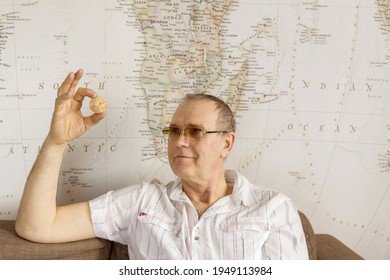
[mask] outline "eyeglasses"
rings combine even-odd
[[[164,135],[173,139],[179,137],[183,131],[185,139],[189,141],[193,140],[197,141],[199,140],[207,134],[214,133],[228,133],[228,131],[205,131],[199,128],[191,127],[186,128],[182,129],[177,127],[167,127],[162,130],[162,131]]]

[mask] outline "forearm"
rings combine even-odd
[[[26,182],[24,192],[21,201],[16,221],[16,229],[19,234],[29,239],[39,232],[41,236],[43,232],[48,232],[48,228],[54,223],[57,211],[56,199],[58,179],[60,169],[63,156],[64,147],[52,144],[47,138],[42,146],[41,150],[31,170]]]

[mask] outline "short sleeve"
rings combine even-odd
[[[308,254],[305,236],[300,219],[299,214],[294,204],[290,199],[286,198],[279,202],[275,208],[271,209],[269,218],[270,226],[270,231],[268,239],[265,246],[265,251],[268,259],[308,259]]]
[[[137,216],[138,204],[139,198],[142,194],[143,190],[143,185],[134,185],[114,191],[110,191],[90,201],[89,202],[93,227],[96,235],[98,237],[121,243],[122,244],[127,244],[129,237],[129,228],[132,223],[132,219]]]

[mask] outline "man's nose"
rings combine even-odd
[[[184,131],[186,130],[183,130],[179,132],[181,133],[177,136],[175,143],[176,143],[176,146],[188,146],[190,142],[189,143],[188,136],[185,134],[188,134]]]

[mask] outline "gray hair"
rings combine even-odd
[[[227,131],[231,132],[235,132],[236,127],[236,123],[233,112],[232,111],[227,103],[226,103],[221,99],[215,96],[207,94],[201,93],[196,93],[194,94],[186,94],[183,99],[183,101],[209,100],[210,101],[214,102],[216,110],[218,110],[218,115],[216,124],[218,129]]]

